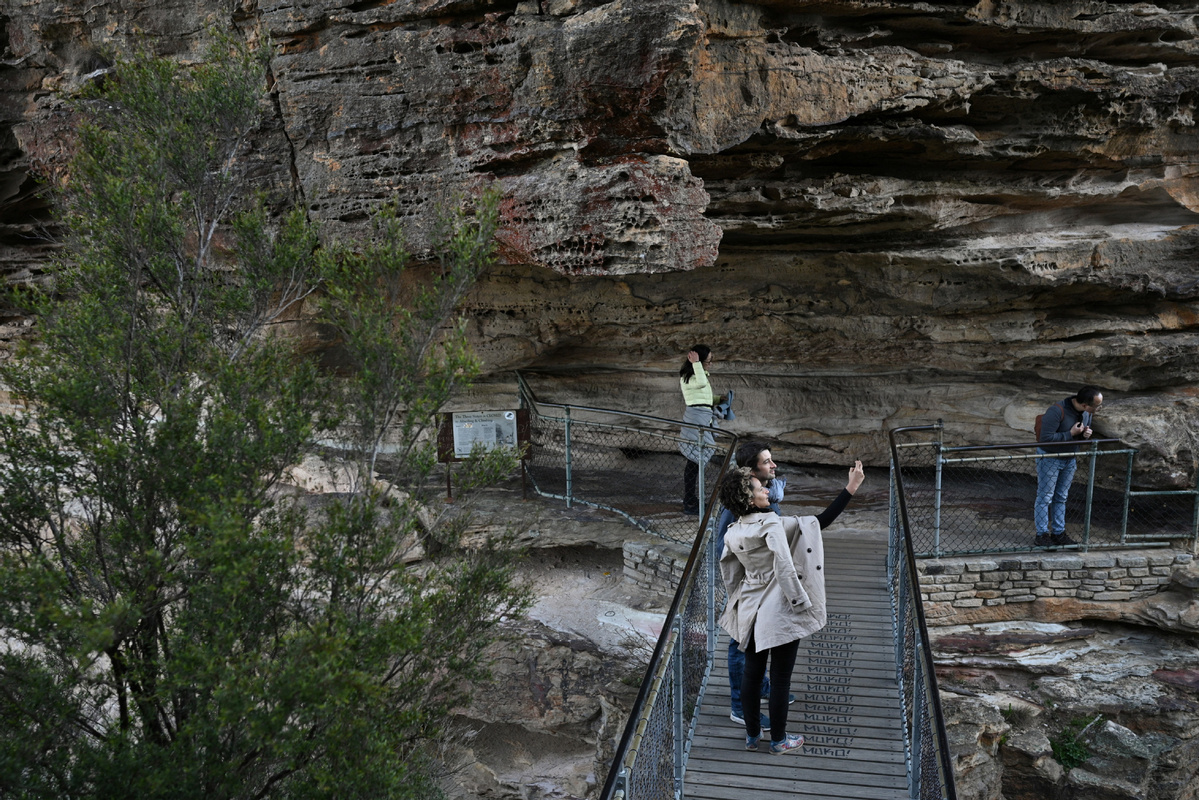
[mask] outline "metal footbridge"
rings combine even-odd
[[[858,537],[839,537],[831,530],[824,535],[829,619],[827,627],[802,641],[790,689],[797,699],[790,707],[787,731],[805,736],[802,753],[782,756],[743,750],[744,728],[729,718],[729,690],[725,657],[728,636],[721,634],[695,727],[683,783],[685,797],[701,800],[741,800],[745,797],[858,798],[865,800],[908,800],[909,792],[900,688],[896,675],[891,608],[886,570],[887,543]]]
[[[718,575],[713,532],[705,527],[696,541],[601,796],[606,800],[740,800],[745,797],[850,798],[889,800],[956,800],[952,772],[910,544],[893,522],[889,536],[836,535],[835,525],[824,534],[828,625],[802,641],[790,688],[797,698],[789,709],[787,732],[805,735],[803,752],[783,755],[744,750],[744,727],[730,719],[726,637],[714,623],[724,598]]]
[[[646,532],[691,545],[690,555],[623,735],[618,742],[601,796],[602,800],[737,800],[766,797],[956,800],[910,539],[902,529],[902,487],[891,486],[891,530],[871,536],[837,534],[836,524],[824,533],[828,626],[802,641],[791,687],[797,699],[789,709],[788,732],[806,736],[802,753],[782,755],[744,750],[744,727],[730,720],[726,637],[715,623],[725,598],[717,567],[711,498],[732,457],[738,437],[712,427],[680,434],[680,422],[637,414],[540,402],[520,375],[521,401],[530,419],[526,476],[540,495],[615,512]],[[679,514],[683,487],[669,478],[683,472],[678,442],[708,441],[713,458],[699,469],[700,518]]]

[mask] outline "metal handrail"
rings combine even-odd
[[[681,656],[678,651],[680,611],[695,589],[699,568],[712,535],[709,525],[712,509],[709,505],[700,524],[700,532],[692,547],[680,581],[645,673],[638,696],[631,709],[628,722],[613,755],[613,761],[600,796],[601,800],[628,797],[628,780],[635,768],[641,740],[651,710],[656,702],[662,702],[660,690],[663,685],[674,685],[676,694],[681,687],[676,677],[666,673],[673,670],[675,660]],[[718,474],[718,484],[725,474],[733,456],[733,447],[726,452]],[[676,730],[676,746],[684,737],[689,740],[695,725],[688,723],[686,733]],[[692,708],[699,709],[707,682],[706,676]],[[710,674],[715,643],[709,642],[708,669]],[[677,779],[674,797],[682,797],[681,779]],[[709,619],[714,615],[714,600],[708,599]],[[683,749],[683,764],[676,764],[676,770],[684,765],[688,748]]]
[[[1017,443],[959,446],[941,446],[942,450],[948,452],[960,452],[978,450],[1025,449],[1030,448],[1043,447],[1047,444],[1052,445],[1059,445],[1064,443],[1052,443],[1033,442],[1029,443]],[[1099,444],[1112,443],[1123,444],[1121,439],[1089,439],[1088,440],[1072,443],[1077,445],[1088,444]],[[938,429],[938,426],[929,426],[925,427],[914,427],[895,429],[899,431],[934,429]],[[918,446],[922,443],[907,443],[900,446]]]
[[[682,796],[683,776],[700,707],[712,666],[715,648],[715,607],[712,517],[714,503],[704,502],[698,529],[685,566],[626,725],[613,756],[613,761],[600,796],[604,800],[623,800],[629,796],[629,785],[636,779],[638,758],[642,751],[651,715],[663,703],[670,703],[674,746],[670,757],[673,782],[670,792],[652,800],[673,800]],[[543,416],[569,423],[575,411],[609,415],[615,414],[674,427],[691,427],[727,438],[729,442],[718,470],[716,484],[721,482],[731,463],[738,439],[736,435],[716,428],[687,425],[678,421],[641,414],[565,404],[547,403],[538,400],[522,373],[517,372],[522,404],[536,414],[547,408],[563,409],[562,417]],[[695,698],[683,698],[682,659],[687,642],[683,636],[682,622],[684,611],[692,601],[702,602],[706,616],[705,667]],[[703,599],[694,597],[700,586],[701,570],[705,565],[708,591]],[[602,508],[609,507],[574,497],[576,502]],[[636,520],[618,509],[612,509],[618,513],[636,524]],[[663,765],[653,764],[644,768],[651,769]],[[639,795],[638,800],[652,799]]]
[[[923,607],[914,549],[909,524],[901,471],[897,467],[899,463],[895,434],[919,430],[934,430],[939,426],[914,426],[892,429],[889,434],[892,453],[893,475],[896,482],[899,516],[903,533],[904,575],[909,588],[909,597],[917,621],[918,637],[917,658],[922,668],[925,704],[931,712],[936,741],[936,758],[943,800],[957,800],[949,746],[936,681],[935,670]],[[904,733],[908,735],[909,772],[912,797],[922,797],[923,780],[918,768],[919,753],[914,752],[913,742],[918,738],[915,729],[917,721],[925,710],[912,708],[910,719],[913,727]],[[897,652],[897,676],[902,693],[906,685],[902,672],[903,654]],[[900,612],[897,600],[893,594],[893,613],[897,619]],[[902,645],[903,637],[896,634],[897,647]]]

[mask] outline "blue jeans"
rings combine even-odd
[[[1059,535],[1065,533],[1065,519],[1067,498],[1077,465],[1076,458],[1038,458],[1037,473],[1038,478],[1036,499],[1034,509],[1034,521],[1037,535],[1049,533]],[[1052,529],[1050,526],[1052,515]]]
[[[731,712],[738,717],[744,718],[743,707],[741,696],[746,654],[739,649],[739,644],[730,638],[728,652],[728,670],[730,686]],[[770,686],[769,676],[763,678],[761,693],[762,697],[769,696]]]

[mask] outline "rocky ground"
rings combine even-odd
[[[1125,625],[1081,622],[1068,625],[1019,622],[932,630],[941,690],[958,780],[959,799],[1074,798],[1093,800],[1183,800],[1199,793],[1196,760],[1199,750],[1199,646],[1194,638]]]
[[[624,577],[622,547],[626,539],[642,539],[644,534],[610,514],[538,498],[522,499],[519,480],[478,497],[476,536],[510,531],[529,552],[520,573],[535,591],[536,601],[525,620],[509,624],[509,640],[495,647],[495,678],[456,718],[459,737],[446,756],[453,769],[445,785],[453,798],[546,798],[595,796],[606,775],[606,764],[621,734],[664,617],[663,597],[641,592]]]
[[[934,628],[932,633],[960,798],[974,800],[1061,798],[1097,800],[1186,800],[1198,796],[1199,716],[1199,642],[1192,636],[1114,622],[1082,619],[1062,623],[1012,621]],[[446,752],[455,769],[446,781],[453,798],[500,800],[593,797],[602,786],[614,744],[619,738],[665,612],[663,596],[641,593],[622,575],[621,547],[626,540],[643,540],[645,535],[609,514],[538,498],[521,499],[519,480],[484,493],[478,504],[478,535],[507,528],[529,549],[523,572],[538,596],[527,620],[511,625],[511,640],[496,648],[496,680],[456,717],[461,735]],[[792,478],[787,510],[797,513],[818,511],[844,480],[840,469],[787,466],[782,469]],[[875,474],[838,525],[857,536],[883,536],[887,526],[886,473]]]

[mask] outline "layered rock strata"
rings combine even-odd
[[[1193,480],[1199,379],[1199,228],[1199,48],[1193,3],[812,1],[510,0],[157,2],[12,0],[0,14],[0,269],[9,280],[38,280],[54,247],[38,230],[51,219],[28,174],[71,148],[63,96],[107,66],[106,52],[141,44],[185,60],[200,57],[209,26],[231,29],[270,48],[271,108],[255,149],[261,179],[281,203],[297,201],[334,236],[358,237],[371,211],[390,201],[411,224],[414,247],[426,245],[428,215],[435,203],[498,181],[505,195],[502,263],[479,286],[466,307],[491,380],[462,404],[506,408],[514,403],[511,369],[553,370],[553,398],[679,416],[674,373],[693,342],[715,347],[717,387],[740,389],[740,430],[772,437],[780,456],[799,461],[885,460],[885,428],[944,419],[959,442],[1029,440],[1034,415],[1082,383],[1099,383],[1109,400],[1098,430],[1142,447],[1141,485],[1180,485]],[[22,336],[27,322],[10,309],[0,321],[4,341]]]

